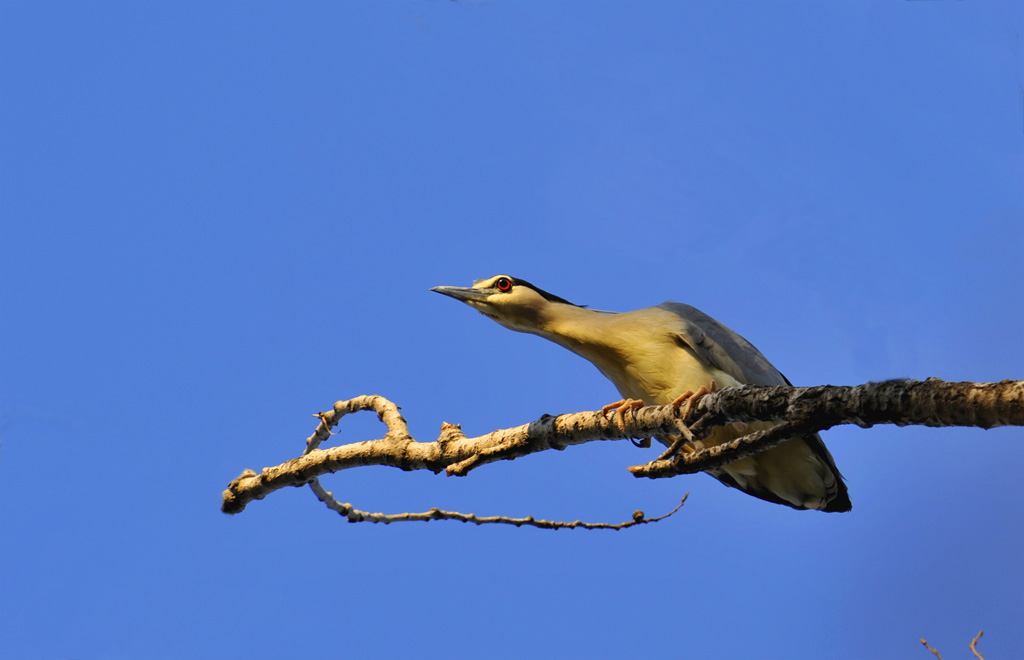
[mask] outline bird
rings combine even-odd
[[[615,385],[624,400],[615,405],[678,405],[683,397],[721,387],[748,385],[792,385],[751,343],[721,323],[690,305],[669,301],[656,306],[621,313],[595,310],[572,303],[519,278],[501,274],[475,281],[471,287],[437,286],[430,290],[461,301],[506,328],[543,337],[588,360]],[[847,487],[834,459],[817,433],[793,437],[766,451],[727,464],[707,472],[726,485],[763,500],[801,510],[844,512],[852,510]],[[770,422],[719,426],[703,442],[705,447],[722,444],[754,430],[771,427]],[[657,437],[662,444],[671,445],[673,437]]]

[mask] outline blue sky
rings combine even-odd
[[[620,522],[637,509],[660,515],[690,491],[688,504],[669,521],[623,532],[556,532],[438,522],[383,526],[346,524],[303,488],[279,492],[232,518],[219,513],[220,491],[244,469],[276,464],[300,453],[316,412],[357,394],[380,393],[398,402],[418,440],[433,440],[442,421],[460,423],[471,436],[555,413],[594,409],[617,398],[614,388],[582,359],[538,338],[512,333],[428,289],[510,272],[578,303],[622,312],[672,299],[693,304],[749,338],[796,384],[852,384],[897,377],[987,381],[1024,377],[1024,105],[1020,3],[1005,2],[415,2],[3,2],[0,12],[0,649],[4,658],[453,657],[928,658],[921,636],[955,659],[979,629],[986,658],[1024,657],[1022,429],[837,428],[824,436],[848,482],[854,510],[842,515],[798,512],[755,500],[701,475],[652,482],[634,479],[624,468],[654,456],[625,443],[597,443],[483,468],[462,479],[368,467],[325,478],[326,487],[361,509],[390,512],[444,508],[487,514]],[[345,420],[339,442],[380,437],[379,424],[369,415]]]

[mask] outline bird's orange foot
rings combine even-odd
[[[688,418],[691,412],[693,407],[700,398],[717,390],[717,385],[715,381],[711,379],[709,387],[702,386],[695,392],[688,391],[679,396],[671,403],[674,414],[679,415],[679,409],[685,403],[686,407],[681,417],[684,420]]]
[[[614,415],[620,425],[621,425],[622,416],[629,410],[638,410],[644,406],[644,402],[640,400],[626,398],[603,406],[601,411],[603,415],[607,416],[609,412],[615,411]]]
[[[674,415],[679,415],[679,410],[683,403],[687,403],[694,394],[693,392],[688,390],[671,402],[672,410]]]
[[[625,429],[624,416],[627,411],[633,411],[634,413],[645,405],[642,400],[629,399],[627,398],[607,405],[602,408],[602,414],[607,416],[609,412],[614,411],[613,419],[620,429]],[[650,438],[643,438],[639,442],[633,441],[634,445],[641,447],[651,447],[651,442]]]
[[[604,416],[607,417],[609,412],[616,410],[620,406],[626,403],[627,399],[621,399],[613,403],[608,404],[602,407],[601,411]]]

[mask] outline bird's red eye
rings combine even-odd
[[[512,288],[512,282],[509,278],[505,277],[501,277],[494,283],[497,289],[502,292],[509,292]]]

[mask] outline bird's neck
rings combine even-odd
[[[576,306],[557,303],[550,303],[539,315],[536,334],[546,338],[591,361],[601,367],[599,363],[610,357],[597,350],[598,346],[607,345],[609,333],[614,331],[612,327],[616,314],[591,310]]]

